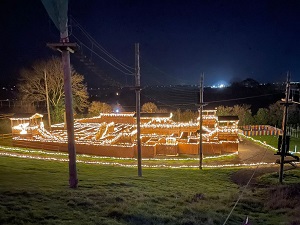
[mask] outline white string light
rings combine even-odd
[[[0,146],[0,150],[6,151],[19,152],[30,153],[39,154],[50,155],[59,156],[63,156],[67,157],[68,155],[67,153],[57,152],[51,152],[43,150],[39,150],[31,149],[30,150],[22,148],[16,147],[12,147]],[[82,154],[77,154],[78,159],[79,158],[84,158],[101,159],[122,160],[126,160],[137,161],[137,159],[135,158],[127,158],[115,157],[101,156],[97,156]],[[198,161],[199,159],[195,157],[196,158],[192,158],[191,157],[187,158],[143,158],[143,161]],[[219,155],[215,156],[206,156],[202,159],[216,159],[226,157],[230,157],[238,154],[238,152],[235,152],[235,153]]]
[[[52,155],[55,157],[45,157],[33,155],[27,155],[14,153],[4,152],[0,152],[0,156],[14,157],[19,158],[32,159],[50,161],[68,162],[68,158],[57,158],[54,156],[63,156],[67,157],[69,155],[65,153],[46,152],[39,150],[28,150],[15,147],[10,147],[0,146],[0,149],[4,151],[16,151],[28,153],[36,153],[48,155]],[[132,161],[136,161],[136,158],[127,158],[107,157],[97,156],[81,155],[77,155],[78,159],[77,162],[85,164],[106,165],[114,166],[127,167],[137,167],[137,164],[125,164],[117,162],[90,161],[86,160],[82,160],[81,158],[102,159],[107,159],[127,161],[127,160]],[[259,162],[261,163],[243,163],[231,164],[209,165],[203,165],[203,167],[208,168],[217,168],[238,167],[251,167],[259,165],[263,165],[267,166],[271,165],[275,165],[275,163]],[[148,165],[146,164],[142,167],[149,168],[191,168],[198,168],[198,165],[166,165],[162,163],[157,165]],[[193,158],[179,158],[181,159],[174,158],[170,159],[166,158],[159,159],[147,158],[142,160],[145,161],[195,161],[199,159]],[[220,157],[225,157],[223,156],[210,156],[203,159],[212,159]],[[237,154],[237,153],[225,155],[228,156],[233,156]],[[297,164],[300,162],[296,162]]]
[[[245,135],[244,134],[240,134],[241,136],[252,141],[264,146],[265,147],[266,147],[275,151],[278,151],[278,149],[270,145],[268,145],[268,144],[261,141]]]
[[[135,113],[102,113],[97,117],[88,118],[76,120],[74,124],[75,141],[77,145],[87,147],[92,146],[110,149],[116,147],[126,150],[132,151],[136,144],[136,139],[137,125],[133,122]],[[154,114],[150,116],[146,113],[142,120],[141,127],[143,129],[142,140],[142,145],[146,147],[152,147],[154,150],[156,146],[168,146],[175,150],[179,144],[183,143],[185,149],[187,144],[194,148],[199,144],[199,140],[195,132],[199,129],[199,122],[174,122],[171,118],[173,114]],[[204,119],[210,123],[212,118],[215,124],[215,128],[211,129],[203,125],[203,130],[205,131],[203,143],[218,147],[218,148],[227,143],[238,144],[237,124],[237,120],[221,121],[227,124],[221,129],[217,127],[218,120],[215,114],[215,110],[207,111]],[[13,137],[13,141],[19,142],[21,146],[28,145],[32,147],[38,144],[46,145],[50,146],[50,143],[55,143],[57,147],[63,144],[67,144],[68,140],[64,123],[52,125],[51,133],[43,128],[36,128],[35,135],[29,136],[20,135]],[[230,136],[224,140],[218,139],[218,134]],[[117,118],[121,122],[109,122],[113,118]],[[237,151],[237,145],[234,145],[234,150]],[[179,137],[180,132],[184,135]]]
[[[38,160],[51,161],[67,162],[70,160],[66,159],[51,157],[44,157],[28,155],[23,155],[4,152],[0,152],[0,155],[3,156],[20,158],[29,159],[34,159]],[[251,163],[245,164],[247,163],[233,164],[213,165],[203,165],[203,167],[208,168],[217,168],[238,167],[251,167],[259,165],[273,165],[276,163],[271,163],[262,162],[258,163]],[[76,160],[77,163],[89,164],[102,165],[114,166],[125,167],[134,168],[138,166],[135,164],[126,164],[115,162],[88,161],[82,160]],[[162,164],[156,165],[148,165],[146,164],[142,166],[145,168],[168,168],[172,169],[187,168],[197,168],[200,166],[196,165],[176,165],[174,166]]]

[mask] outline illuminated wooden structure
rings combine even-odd
[[[238,116],[219,116],[218,119],[218,140],[232,141],[236,140],[237,136],[238,124]]]
[[[79,119],[75,121],[74,126],[75,130],[76,152],[81,153],[105,156],[124,157],[128,157],[132,158],[137,156],[136,137],[136,120],[135,113],[101,113],[98,117]],[[187,122],[189,123],[173,122],[171,113],[141,113],[141,131],[142,157],[147,158],[155,157],[159,155],[174,156],[185,154],[190,155],[199,155],[199,122]],[[238,131],[237,127],[238,121],[238,117],[216,117],[216,110],[203,110],[203,155],[217,155],[238,152]],[[15,146],[30,146],[52,150],[67,151],[67,134],[63,123],[52,125],[51,133],[45,130],[38,129],[35,135],[30,138],[26,138],[20,135],[14,137],[13,142]]]
[[[218,117],[216,115],[216,110],[203,110],[202,114],[203,120],[203,126],[210,128],[216,128],[217,126]],[[199,121],[199,118],[198,119]]]
[[[42,122],[43,116],[43,115],[36,113],[35,114],[29,113],[19,113],[15,114],[11,117],[10,118],[12,130],[12,134],[13,136],[17,136],[22,135],[27,137],[31,137],[36,134],[37,134],[37,130],[44,127],[43,120]]]

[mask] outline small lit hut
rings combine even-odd
[[[36,113],[35,114],[29,113],[16,113],[9,119],[11,120],[12,134],[14,136],[18,136],[22,135],[30,137],[34,135],[39,127],[43,128],[44,125],[42,119],[43,119],[43,115]]]

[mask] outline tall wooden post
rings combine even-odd
[[[77,188],[78,184],[77,172],[76,165],[76,153],[74,135],[74,120],[73,116],[72,95],[71,73],[70,60],[70,53],[68,49],[69,48],[62,48],[62,61],[64,76],[64,85],[65,103],[66,119],[68,139],[69,171],[69,184],[70,188]],[[62,33],[61,34],[61,42],[63,43],[67,43],[69,42],[68,35],[68,29],[66,29],[66,31]]]
[[[200,77],[200,91],[199,98],[200,96],[199,103],[200,101],[199,116],[199,133],[200,137],[199,144],[199,169],[202,170],[203,158],[203,146],[202,141],[203,143],[202,137],[203,131],[202,127],[203,121],[203,88],[203,81],[204,77],[203,72]]]
[[[284,159],[288,150],[287,147],[287,129],[288,111],[289,104],[290,86],[290,76],[288,72],[287,76],[286,89],[285,96],[284,111],[282,125],[283,132],[282,139],[281,149],[280,162],[279,181],[281,184],[283,181],[283,177],[284,163]]]
[[[46,99],[47,107],[48,121],[49,129],[51,132],[51,117],[50,112],[49,97],[48,89],[47,80],[47,73],[45,69],[44,74],[45,83]]]
[[[62,52],[62,64],[64,76],[64,84],[65,104],[66,118],[67,128],[68,142],[69,164],[69,184],[70,188],[77,188],[78,183],[76,165],[76,155],[74,135],[73,107],[72,106],[72,92],[71,77],[70,56],[70,52],[74,52],[77,45],[74,43],[69,43],[68,30],[68,1],[54,0],[56,1],[41,0],[47,12],[57,28],[60,32],[60,43],[50,43],[46,45],[49,47]]]
[[[137,130],[137,144],[138,162],[138,176],[141,177],[142,175],[142,165],[141,148],[140,129],[140,93],[141,89],[140,84],[140,73],[139,54],[139,43],[135,43],[135,83],[136,101],[136,112]]]

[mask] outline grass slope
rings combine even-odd
[[[261,140],[259,141],[265,142],[269,145],[270,145],[276,148],[277,150],[278,144],[278,136],[272,136],[265,135],[261,136],[253,136],[251,137],[257,140]],[[294,152],[296,145],[296,151],[299,152],[300,152],[300,138],[291,137],[290,141],[290,145],[289,150],[292,152]]]
[[[223,224],[227,216],[239,195],[241,188],[232,182],[230,178],[238,169],[208,169],[201,171],[194,169],[143,169],[143,177],[137,177],[137,169],[95,165],[77,164],[79,181],[79,188],[74,190],[68,188],[68,164],[59,162],[32,160],[7,157],[0,157],[0,199],[0,224],[144,224]],[[277,214],[278,209],[268,208],[266,191],[261,189],[248,188],[230,218],[227,224],[240,224],[249,215],[252,224],[286,224],[286,213]],[[267,182],[268,178],[264,177],[263,182]]]

